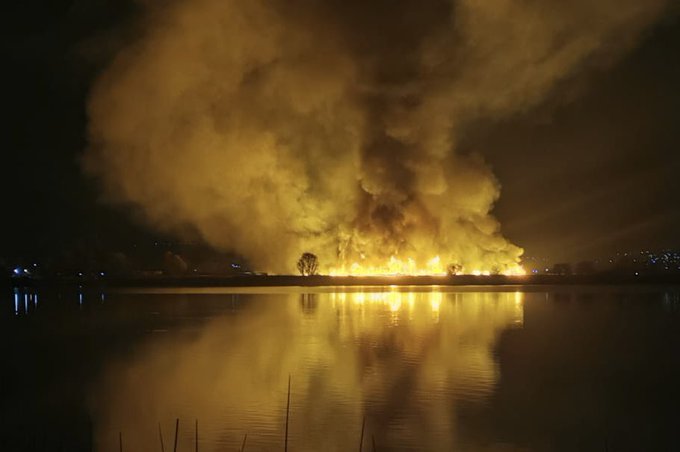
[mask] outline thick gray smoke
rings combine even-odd
[[[508,269],[517,263],[522,251],[500,235],[498,222],[489,214],[499,194],[499,184],[481,158],[456,154],[456,138],[471,120],[508,116],[536,106],[564,82],[583,72],[605,66],[636,43],[642,32],[664,12],[666,0],[600,0],[596,1],[478,0],[180,0],[149,3],[144,34],[135,44],[121,51],[94,87],[89,107],[91,144],[83,159],[86,170],[100,179],[110,200],[140,206],[146,221],[166,232],[195,231],[213,246],[242,253],[258,268],[274,272],[293,271],[297,257],[306,250],[319,254],[322,270],[357,263],[377,266],[393,257],[414,259],[420,265],[437,254],[444,263],[460,263],[468,270]]]

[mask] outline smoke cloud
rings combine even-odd
[[[213,246],[243,254],[255,267],[272,272],[294,272],[296,258],[305,250],[318,254],[322,270],[358,262],[371,266],[395,256],[423,262],[438,255],[444,263],[459,263],[467,270],[507,269],[517,264],[523,251],[501,235],[499,224],[490,213],[501,186],[479,156],[456,153],[457,138],[471,121],[508,117],[538,105],[562,85],[582,73],[605,67],[634,45],[665,10],[667,0],[536,1],[476,0],[325,0],[177,0],[173,2],[148,2],[143,35],[132,45],[122,50],[96,83],[89,102],[90,145],[83,158],[85,171],[99,178],[110,201],[141,207],[145,221],[158,229],[177,234],[192,230]]]

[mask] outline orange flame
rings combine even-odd
[[[414,259],[409,257],[402,259],[392,256],[387,262],[381,263],[364,263],[354,262],[350,264],[332,268],[328,270],[328,275],[333,276],[403,276],[407,275],[414,276],[447,276],[447,267],[443,264],[439,256],[434,257],[421,264]],[[522,266],[518,264],[513,264],[499,273],[508,276],[522,276],[527,274]],[[487,276],[497,272],[484,269],[477,269],[467,270],[463,269],[455,274],[482,275]]]

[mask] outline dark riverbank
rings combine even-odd
[[[495,275],[487,276],[462,275],[452,276],[337,276],[333,277],[323,275],[309,276],[283,275],[196,276],[159,276],[149,277],[99,278],[95,279],[79,278],[8,279],[4,281],[4,285],[23,286],[70,286],[75,285],[97,287],[243,287],[341,286],[394,285],[419,286],[439,285],[448,286],[481,286],[526,285],[620,285],[643,284],[661,284],[680,285],[680,275],[670,274],[643,275],[598,274],[594,275],[538,275],[516,276]]]

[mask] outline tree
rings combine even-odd
[[[317,256],[308,252],[304,252],[297,263],[297,267],[301,275],[306,276],[316,275],[318,268],[318,260]]]
[[[462,273],[463,269],[463,265],[456,263],[452,263],[447,266],[447,274],[450,276],[458,275]]]
[[[556,263],[558,264],[554,264],[551,271],[553,274],[565,276],[571,275],[573,274],[572,267],[570,263]]]

